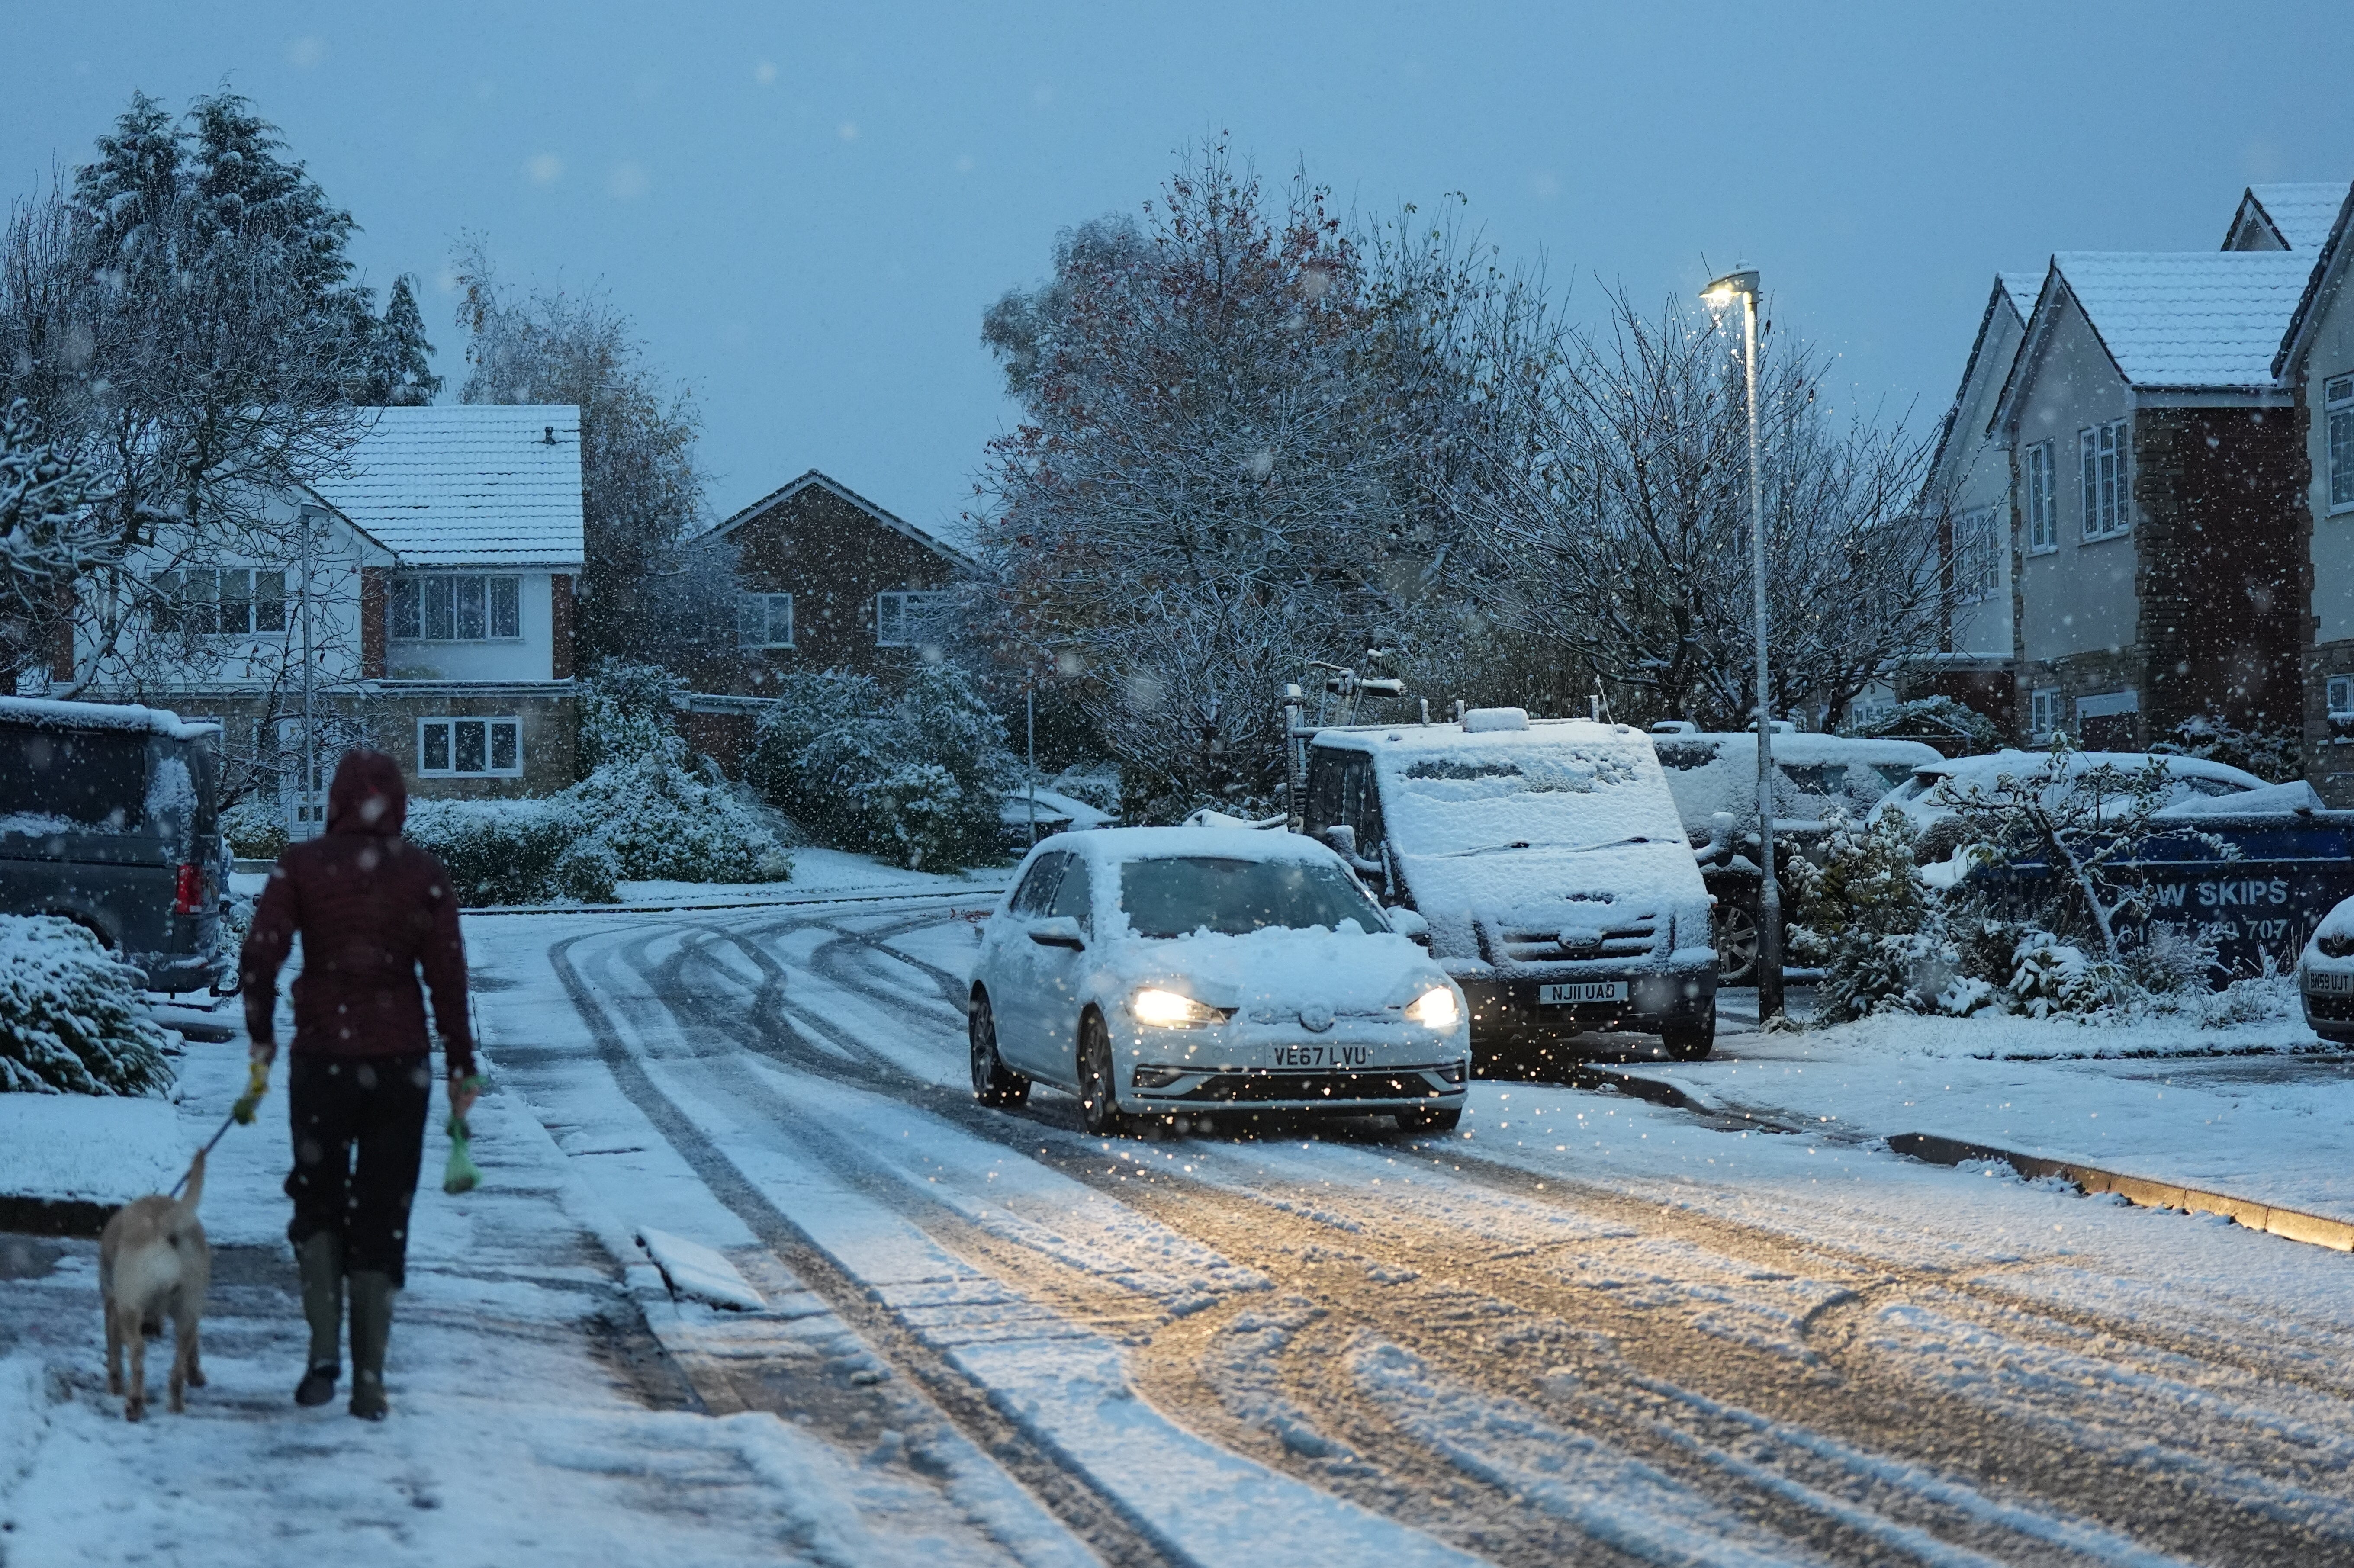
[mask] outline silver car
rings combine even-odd
[[[1036,1080],[1076,1093],[1090,1134],[1119,1133],[1133,1119],[1261,1112],[1392,1116],[1405,1130],[1451,1130],[1460,1117],[1471,1063],[1468,1012],[1460,989],[1402,927],[1422,929],[1411,912],[1381,910],[1336,853],[1303,836],[1241,828],[1124,828],[1054,837],[1033,849],[983,932],[969,1006],[972,1083],[982,1104],[1019,1107]]]

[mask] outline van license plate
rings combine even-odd
[[[2314,993],[2354,993],[2354,972],[2308,971],[2303,976],[2305,991]]]
[[[1540,1004],[1548,1005],[1623,1001],[1628,997],[1628,982],[1621,980],[1611,981],[1556,983],[1541,985],[1538,997]]]

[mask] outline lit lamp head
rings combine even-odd
[[[1724,275],[1716,280],[1702,291],[1701,297],[1712,310],[1729,307],[1739,296],[1746,295],[1754,299],[1759,293],[1759,273],[1754,270],[1744,270]]]

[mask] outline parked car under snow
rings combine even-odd
[[[2320,1038],[2338,1043],[2354,1043],[2354,898],[2339,902],[2318,924],[2303,948],[2296,969],[2305,1020]]]
[[[215,806],[214,724],[184,724],[172,713],[138,706],[0,697],[0,913],[58,915],[74,921],[141,971],[149,989],[188,991],[219,983],[222,965],[217,952],[222,863]]]
[[[1702,1058],[1713,1047],[1717,969],[1708,896],[1650,737],[1629,726],[1579,719],[1531,721],[1519,708],[1469,711],[1459,723],[1333,727],[1318,731],[1309,744],[1303,827],[1341,852],[1389,903],[1417,910],[1428,922],[1431,950],[1465,991],[1480,1050],[1525,1066],[1553,1062],[1578,1036],[1601,1030],[1658,1033],[1672,1056]]]
[[[974,1095],[985,1105],[1021,1106],[1036,1080],[1076,1093],[1089,1133],[1119,1132],[1132,1117],[1193,1118],[1255,1112],[1391,1115],[1405,1130],[1445,1130],[1458,1123],[1469,1078],[1470,1043],[1463,995],[1441,967],[1392,924],[1338,854],[1296,834],[1214,827],[1110,829],[1059,836],[1031,850],[983,932],[968,1004]]]
[[[1875,810],[1897,809],[1923,834],[1953,815],[1956,800],[1990,794],[2004,776],[2023,781],[2042,773],[2052,766],[2051,753],[2008,749],[1986,755],[1923,764],[1908,779],[1891,790]],[[2155,753],[2077,752],[2070,755],[2064,779],[2071,779],[2107,765],[2127,775],[2139,775],[2154,762],[2162,764],[2167,779],[2161,806],[2171,807],[2203,799],[2216,801],[2218,810],[2230,810],[2229,797],[2272,789],[2262,778],[2228,765],[2179,755]],[[2055,779],[2045,793],[2053,799],[2067,787],[2065,779]],[[2274,800],[2275,795],[2258,796],[2258,802]]]
[[[1759,940],[1758,914],[1762,879],[1757,854],[1757,755],[1755,731],[1703,732],[1686,723],[1653,726],[1654,746],[1710,893],[1716,900],[1714,927],[1722,985],[1754,984]],[[1777,726],[1771,747],[1776,778],[1773,797],[1777,860],[1812,852],[1827,835],[1833,816],[1864,822],[1892,789],[1903,785],[1920,768],[1943,764],[1942,754],[1924,743],[1900,739],[1870,739],[1789,730]]]

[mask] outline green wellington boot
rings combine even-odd
[[[297,1253],[303,1309],[310,1330],[310,1346],[305,1372],[293,1397],[298,1405],[318,1406],[332,1400],[340,1372],[340,1340],[344,1304],[344,1247],[341,1236],[325,1231],[308,1237]]]
[[[383,1368],[390,1332],[394,1288],[389,1276],[384,1272],[362,1270],[350,1274],[351,1330],[354,1381],[348,1409],[354,1416],[371,1421],[381,1421],[389,1412],[383,1383]]]

